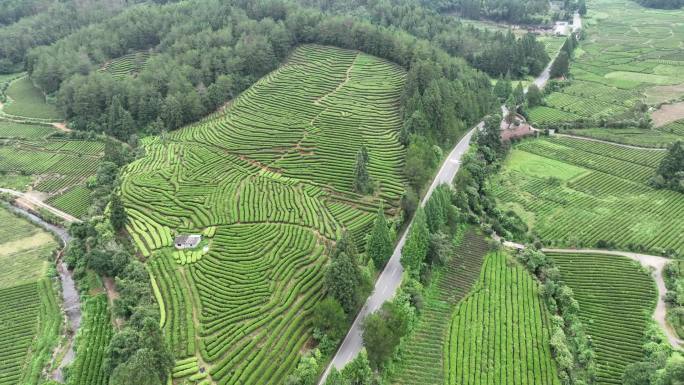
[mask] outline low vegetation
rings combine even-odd
[[[607,384],[621,384],[623,372],[628,365],[641,361],[644,357],[642,346],[649,320],[654,309],[657,290],[648,272],[644,271],[637,263],[625,257],[608,255],[566,254],[548,253],[559,268],[562,281],[570,287],[579,306],[579,316],[586,328],[587,333],[591,338],[591,343],[596,355],[596,383],[600,385]]]
[[[0,384],[5,385],[25,384],[36,385],[41,383],[43,369],[48,363],[57,341],[62,321],[61,313],[51,277],[47,267],[58,244],[50,235],[23,219],[15,216],[6,209],[0,206],[0,221],[3,225],[0,229],[0,262],[3,266],[0,276],[0,344]]]
[[[661,151],[631,149],[608,144],[569,138],[555,138],[526,141],[514,146],[511,156],[505,163],[501,173],[493,180],[491,191],[498,202],[501,210],[515,213],[529,224],[531,230],[518,236],[538,238],[549,245],[613,248],[646,251],[656,254],[674,255],[684,252],[684,244],[676,229],[682,227],[680,210],[684,208],[681,193],[665,190],[657,190],[648,186],[648,181],[655,173],[665,154]]]

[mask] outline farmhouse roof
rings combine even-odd
[[[201,239],[201,235],[178,235],[180,236],[176,236],[174,240],[174,244],[178,246],[188,246],[193,247],[197,245],[199,243]]]

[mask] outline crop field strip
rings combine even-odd
[[[583,24],[589,36],[582,43],[571,65],[571,73],[574,79],[570,86],[549,95],[546,100],[548,105],[533,108],[530,112],[530,120],[534,123],[547,123],[605,116],[620,117],[639,100],[645,100],[653,104],[666,101],[663,96],[653,99],[651,95],[663,94],[654,87],[680,84],[684,83],[684,57],[681,53],[681,42],[684,38],[683,11],[673,10],[666,12],[641,7],[635,3],[612,0],[595,0],[588,3],[589,13]]]
[[[453,314],[444,352],[446,384],[468,385],[473,384],[534,384],[545,385],[560,384],[550,349],[549,314],[539,294],[539,284],[525,269],[503,253],[489,253],[485,259],[479,279],[471,293],[460,302]]]
[[[106,64],[101,70],[102,71],[112,74],[113,77],[117,79],[122,79],[128,76],[135,75],[144,69],[151,55],[149,51],[142,51],[133,53],[114,59]]]
[[[18,123],[9,121],[0,120],[0,139],[27,139],[29,140],[42,139],[57,131],[54,128],[47,125]]]
[[[3,241],[0,245],[0,261],[4,267],[0,274],[0,385],[38,384],[45,364],[56,341],[62,320],[57,298],[50,281],[46,276],[47,258],[57,245],[51,236],[21,218],[14,217],[8,210],[0,207],[0,223],[4,223],[0,230],[0,236]]]
[[[106,295],[99,294],[93,297],[88,298],[84,305],[83,322],[79,329],[79,334],[76,343],[76,357],[69,370],[67,385],[108,385],[108,378],[103,367],[103,363],[106,356],[106,350],[113,334],[113,330]]]
[[[451,316],[454,307],[470,290],[472,286],[478,279],[483,260],[489,248],[486,238],[470,228],[464,235],[449,262],[435,279],[425,298],[425,302],[421,310],[421,318],[409,341],[404,345],[402,359],[396,374],[392,380],[393,384],[417,385],[422,384],[444,384],[443,353]]]
[[[678,230],[684,226],[684,200],[681,194],[667,190],[655,190],[646,184],[664,154],[660,151],[630,149],[608,144],[568,138],[554,138],[527,141],[515,146],[513,152],[522,151],[580,167],[587,170],[568,180],[558,181],[549,165],[548,177],[541,177],[514,170],[510,166],[504,167],[494,184],[494,194],[504,207],[512,208],[526,217],[533,214],[532,228],[544,240],[553,244],[566,245],[574,240],[585,246],[595,246],[599,240],[610,241],[620,248],[627,249],[632,245],[642,245],[645,249],[655,252],[670,249],[684,253],[684,234]]]
[[[85,214],[90,204],[90,192],[85,186],[86,179],[96,174],[104,149],[103,143],[94,141],[58,139],[50,138],[46,140],[10,140],[0,144],[0,173],[8,175],[31,175],[30,187],[35,190],[49,194],[49,203],[74,216],[79,217]],[[0,179],[0,187],[13,187],[4,185]]]
[[[346,229],[361,247],[381,203],[389,216],[397,211],[404,184],[402,173],[404,151],[397,138],[401,124],[398,107],[405,74],[398,66],[360,52],[320,46],[302,46],[293,53],[287,63],[238,96],[226,111],[168,135],[166,139],[148,138],[142,141],[148,155],[127,166],[122,177],[121,193],[129,218],[127,229],[142,255],[151,257],[148,265],[158,291],[166,341],[172,346],[179,366],[173,374],[181,378],[190,374],[193,357],[205,361],[210,378],[201,378],[221,385],[279,383],[295,368],[299,351],[311,337],[310,311],[322,297],[322,281],[327,247]],[[369,152],[369,173],[377,185],[375,196],[361,197],[352,191],[355,156],[363,144]],[[206,253],[172,251],[172,235],[180,233],[204,233]]]
[[[675,131],[678,127],[673,123],[660,129],[619,128],[586,128],[569,130],[563,132],[571,135],[592,138],[622,144],[632,145],[639,147],[666,148],[672,143],[678,140],[684,140],[684,125],[679,135]]]
[[[643,360],[642,344],[647,324],[654,310],[657,293],[655,284],[648,273],[642,270],[637,263],[625,257],[606,255],[569,254],[549,253],[560,269],[562,280],[573,290],[575,298],[579,303],[580,309],[579,315],[592,339],[593,348],[596,354],[597,374],[597,385],[622,384],[622,374],[627,365]]]

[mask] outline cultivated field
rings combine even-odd
[[[62,319],[51,281],[47,276],[48,259],[53,251],[58,245],[52,236],[20,218],[16,217],[4,208],[0,207],[0,262],[3,268],[0,272],[0,385],[37,384],[53,348],[57,341],[57,337]]]
[[[684,95],[684,88],[681,94],[677,91],[684,82],[684,58],[681,43],[684,39],[684,10],[670,10],[666,11],[644,8],[632,1],[606,0],[587,1],[589,12],[583,23],[587,36],[576,53],[574,61],[571,65],[571,73],[574,79],[570,86],[547,97],[547,106],[537,107],[530,111],[530,120],[534,123],[548,123],[606,116],[621,117],[638,100],[645,100],[651,103],[660,103]],[[671,95],[665,100],[654,96]],[[670,87],[675,92],[666,92]]]
[[[0,143],[0,187],[4,187],[19,190],[31,189],[46,193],[50,196],[50,203],[64,211],[77,217],[83,215],[89,206],[90,198],[89,190],[84,187],[85,180],[96,173],[99,162],[103,154],[104,146],[101,142],[77,140],[51,139],[47,140],[12,140]]]
[[[526,270],[504,253],[490,253],[485,259],[479,280],[471,292],[458,306],[452,316],[445,352],[445,370],[446,384],[468,385],[473,384],[533,384],[546,385],[559,384],[555,363],[550,352],[549,315],[539,293],[539,284]]]
[[[43,120],[57,121],[63,118],[62,114],[59,111],[54,105],[46,103],[44,94],[37,88],[33,84],[29,78],[25,76],[19,79],[12,81],[7,90],[6,94],[9,99],[2,110],[6,114],[19,117],[32,118]]]
[[[563,246],[612,246],[621,249],[645,250],[655,254],[668,250],[684,253],[684,199],[682,194],[667,190],[656,190],[646,185],[664,155],[664,151],[640,150],[571,138],[551,138],[525,141],[515,146],[501,171],[493,182],[493,192],[502,209],[512,209],[528,223],[533,232],[548,244]]]
[[[403,354],[392,383],[409,385],[426,384],[444,384],[443,352],[452,313],[455,305],[469,292],[479,276],[483,260],[489,249],[486,238],[472,230],[467,230],[460,238],[458,246],[448,264],[433,277],[432,283],[425,296],[420,320],[410,338],[403,346]]]
[[[592,340],[592,345],[596,354],[597,374],[597,385],[612,384],[622,384],[622,374],[627,365],[643,359],[642,347],[645,330],[654,308],[657,293],[655,285],[648,272],[643,271],[637,263],[625,257],[609,255],[549,254],[560,268],[562,279],[573,291],[575,299],[579,302],[579,315]]]
[[[575,129],[562,132],[573,135],[593,138],[616,143],[625,144],[642,147],[665,148],[670,144],[678,140],[684,140],[684,129],[681,136],[675,131],[671,132],[666,129],[650,129],[628,128],[621,129],[613,128],[587,128],[585,129]]]
[[[30,124],[26,124],[0,120],[0,139],[42,139],[56,131],[55,129],[48,125]]]
[[[103,364],[107,347],[113,334],[113,330],[108,309],[107,298],[105,294],[99,294],[93,297],[88,298],[82,306],[83,310],[83,320],[80,326],[76,344],[76,358],[70,366],[67,385],[108,385],[108,379],[103,368]]]
[[[148,51],[139,52],[133,53],[117,58],[105,64],[101,70],[109,73],[117,79],[122,79],[128,76],[135,75],[141,71],[145,66],[150,56]]]
[[[401,172],[404,153],[397,136],[401,123],[397,105],[405,75],[398,66],[359,52],[316,46],[303,46],[296,50],[286,65],[269,74],[237,98],[226,112],[163,137],[144,141],[147,156],[129,165],[124,172],[121,191],[129,217],[128,230],[142,255],[150,257],[149,265],[158,287],[166,339],[172,344],[178,365],[176,378],[196,375],[194,362],[203,361],[210,379],[221,384],[281,383],[297,362],[299,351],[311,337],[310,310],[322,297],[323,266],[327,263],[326,249],[346,228],[361,246],[381,202],[389,214],[394,214],[404,187]],[[356,154],[363,144],[369,149],[369,172],[376,184],[376,195],[362,198],[351,191]],[[178,252],[170,248],[173,233],[204,233],[204,240],[197,250]]]

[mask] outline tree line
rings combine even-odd
[[[71,34],[87,25],[105,20],[121,12],[127,5],[139,3],[143,0],[83,0],[51,1],[31,0],[33,1],[3,2],[0,9],[0,18],[6,19],[9,23],[0,29],[0,73],[11,73],[24,70],[25,58],[27,52],[32,48],[44,45],[48,45]]]
[[[680,8],[684,6],[684,0],[636,0],[639,4],[645,7],[653,8],[670,9],[676,9]]]

